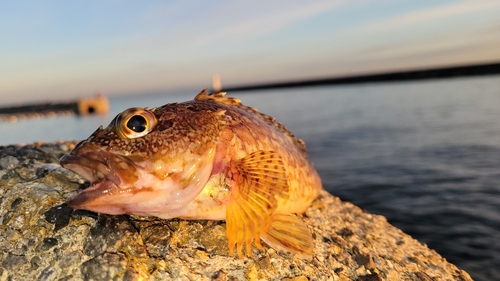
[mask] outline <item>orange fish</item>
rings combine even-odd
[[[131,108],[116,116],[107,128],[100,127],[87,139],[79,143],[70,153],[63,156],[60,161],[61,165],[79,174],[91,182],[91,186],[68,199],[68,205],[75,209],[83,209],[108,214],[127,214],[165,218],[226,220],[226,230],[231,256],[236,246],[236,253],[242,258],[244,247],[247,255],[252,256],[252,245],[261,250],[261,239],[274,249],[310,256],[313,252],[312,238],[307,226],[294,214],[304,212],[322,189],[321,181],[316,171],[308,160],[304,142],[297,138],[273,118],[241,104],[239,99],[224,97],[225,93],[208,94],[204,90],[191,101],[169,104],[155,108]]]

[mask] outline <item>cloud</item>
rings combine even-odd
[[[253,37],[271,33],[287,27],[295,23],[315,16],[345,4],[348,1],[329,1],[307,2],[295,4],[292,2],[284,1],[273,7],[266,7],[266,9],[260,9],[254,13],[246,17],[243,12],[239,18],[234,18],[235,21],[230,24],[220,27],[201,36],[197,41],[207,43],[228,38]],[[252,5],[257,6],[268,5],[269,1],[260,1],[263,3],[258,3],[252,2]],[[231,12],[238,11],[242,11],[242,9],[233,8]]]
[[[331,49],[335,50],[330,57],[326,51],[321,52],[322,56],[329,57],[336,63],[356,65],[363,71],[360,66],[364,65],[368,68],[375,63],[379,64],[379,68],[391,69],[397,64],[399,69],[405,64],[407,69],[416,66],[435,66],[441,64],[475,63],[486,60],[489,56],[491,61],[500,59],[500,54],[496,50],[498,41],[493,38],[500,38],[500,19],[496,15],[500,10],[500,1],[480,0],[473,0],[416,10],[380,20],[373,21],[346,28],[334,38],[330,38]]]
[[[346,4],[348,0],[328,0],[304,2],[300,1],[267,1],[263,0],[247,1],[229,1],[225,0],[193,9],[182,17],[170,18],[165,26],[158,26],[160,21],[176,10],[186,11],[190,5],[189,1],[171,5],[157,6],[141,13],[139,21],[149,21],[155,23],[152,28],[141,34],[135,33],[116,41],[100,52],[100,61],[116,61],[120,58],[127,58],[128,62],[133,62],[138,66],[148,65],[150,72],[167,72],[172,69],[183,68],[188,65],[198,69],[201,65],[213,65],[215,60],[219,65],[221,60],[252,56],[262,48],[271,49],[274,45],[269,42],[265,43],[259,42],[257,37],[276,32]],[[249,41],[253,46],[248,46],[245,41]],[[249,47],[242,50],[242,46]]]
[[[178,47],[185,48],[186,46],[195,48],[227,40],[255,38],[259,36],[276,32],[303,21],[341,6],[357,2],[359,0],[327,0],[305,1],[284,0],[268,1],[264,0],[244,1],[233,1],[226,0],[222,1],[207,2],[201,6],[196,6],[188,1],[171,3],[143,12],[139,21],[149,21],[155,23],[155,27],[144,34],[136,34],[128,39],[126,45],[131,46],[164,46],[168,48],[174,48]],[[187,13],[183,13],[181,18],[177,15],[171,16],[176,11],[191,11]],[[162,19],[166,17],[170,20]]]
[[[371,22],[365,25],[359,26],[356,28],[369,32],[386,31],[398,29],[404,29],[412,26],[416,26],[425,23],[442,20],[448,18],[456,16],[473,14],[475,12],[486,12],[493,9],[500,9],[500,1],[494,0],[468,0],[456,3],[414,11],[392,17],[375,22]]]

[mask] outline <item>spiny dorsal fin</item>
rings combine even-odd
[[[225,97],[226,92],[216,92],[208,94],[206,89],[204,89],[196,96],[194,100],[199,101],[210,101],[242,109],[248,112],[255,114],[259,118],[268,124],[273,126],[280,131],[290,138],[303,154],[307,157],[307,150],[304,141],[294,136],[285,126],[278,122],[272,117],[268,115],[261,113],[255,108],[249,107],[242,104],[240,99],[235,98],[231,97]]]
[[[212,101],[223,104],[236,107],[240,107],[241,103],[241,100],[231,97],[225,97],[226,93],[227,92],[216,92],[208,94],[207,93],[207,89],[203,89],[194,99],[194,100],[199,101]]]

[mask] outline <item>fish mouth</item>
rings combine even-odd
[[[113,183],[118,187],[121,183],[119,176],[104,163],[92,157],[72,154],[66,154],[61,157],[60,162],[61,166],[74,172],[91,182],[91,184],[100,181],[107,180]]]
[[[94,146],[82,145],[78,145],[75,149],[68,154],[63,155],[60,160],[61,166],[78,174],[90,182],[90,186],[75,195],[68,198],[68,206],[74,209],[89,209],[99,197],[111,195],[121,191],[122,178],[115,167],[120,163],[127,163],[130,170],[135,170],[136,168],[133,162],[126,157],[109,152]]]

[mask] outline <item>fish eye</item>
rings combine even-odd
[[[145,131],[147,128],[147,121],[143,116],[137,115],[135,115],[131,117],[126,124],[127,127],[133,131],[137,133],[141,133]]]
[[[132,108],[123,112],[117,117],[115,125],[115,130],[118,136],[125,138],[134,138],[141,137],[149,133],[156,126],[157,120],[154,114],[150,111],[146,109],[142,108]]]

